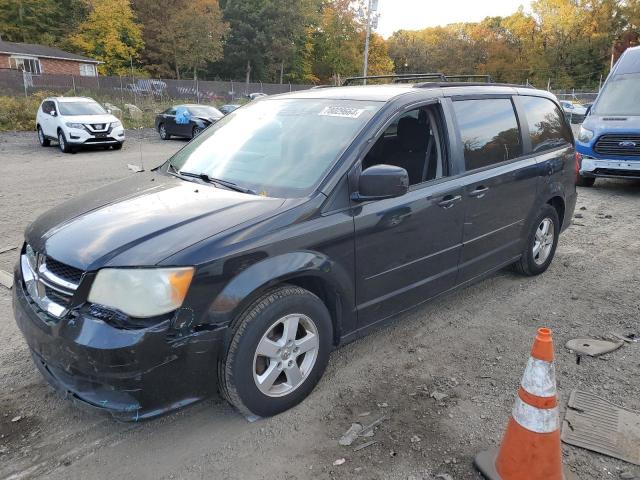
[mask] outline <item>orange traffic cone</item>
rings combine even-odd
[[[476,457],[474,462],[479,471],[489,480],[563,480],[561,453],[558,406],[555,375],[553,342],[550,328],[540,328],[537,333],[529,360],[516,398],[515,405],[499,450],[481,452]]]

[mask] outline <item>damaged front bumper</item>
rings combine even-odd
[[[222,349],[225,329],[205,330],[181,336],[170,327],[171,320],[166,320],[152,327],[135,330],[120,329],[79,310],[70,312],[62,318],[54,320],[38,307],[26,293],[17,268],[15,273],[13,293],[13,308],[16,321],[26,340],[36,365],[48,382],[61,394],[86,408],[110,413],[114,418],[124,421],[134,421],[155,417],[215,394],[217,390],[217,370],[218,356]]]

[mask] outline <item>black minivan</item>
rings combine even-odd
[[[545,272],[553,258],[560,233],[569,225],[576,204],[574,137],[555,98],[547,92],[518,86],[445,83],[421,83],[315,89],[261,99],[221,119],[159,167],[78,197],[44,214],[29,226],[15,273],[14,312],[38,368],[54,387],[81,405],[109,412],[123,421],[150,418],[219,392],[242,413],[255,416],[271,416],[294,406],[310,393],[324,372],[331,349],[360,336],[410,308],[511,265],[526,276]]]

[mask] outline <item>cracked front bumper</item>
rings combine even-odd
[[[72,312],[61,319],[54,320],[40,309],[26,293],[16,268],[13,292],[13,310],[18,325],[26,340],[36,365],[47,381],[61,394],[87,409],[108,412],[118,420],[133,421],[155,417],[200,400],[215,393],[217,389],[217,356],[222,349],[224,330],[204,331],[181,337],[174,336],[167,321],[146,329],[134,330],[119,329],[91,316]]]

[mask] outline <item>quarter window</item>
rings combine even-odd
[[[535,153],[541,152],[558,148],[572,143],[572,136],[564,119],[564,115],[552,101],[546,98],[529,96],[522,96],[520,98],[526,114],[533,151]]]
[[[14,56],[9,59],[11,69],[19,70],[30,73],[34,75],[40,75],[42,71],[39,59],[35,58],[27,57],[16,57]]]
[[[485,99],[481,100],[465,100],[453,102],[464,150],[465,163],[467,171],[474,170],[517,158],[522,155],[523,150],[520,131],[512,101],[508,99]]]

